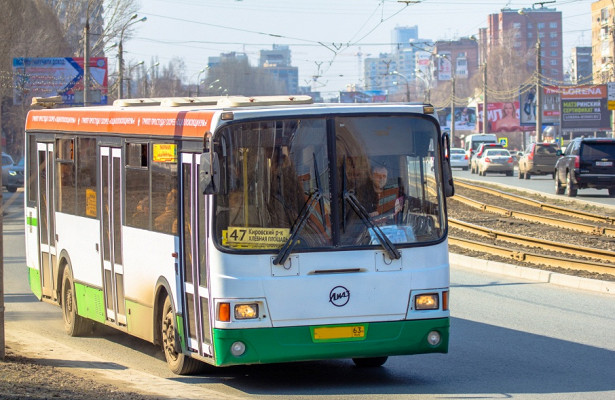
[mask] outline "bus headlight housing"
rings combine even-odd
[[[438,293],[429,293],[427,294],[420,294],[415,296],[415,310],[435,310],[439,308],[439,297]]]
[[[236,304],[234,307],[234,316],[236,320],[254,319],[259,317],[259,309],[257,303],[250,303],[248,304]]]

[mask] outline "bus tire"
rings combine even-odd
[[[176,338],[178,334],[175,324],[175,317],[170,298],[166,296],[162,312],[161,327],[162,349],[168,366],[171,371],[178,375],[185,375],[192,374],[200,370],[203,367],[201,362],[176,351]]]
[[[77,310],[77,306],[74,283],[70,267],[67,265],[64,269],[61,292],[62,290],[61,305],[65,330],[67,334],[73,337],[82,336],[87,333],[88,333],[92,325],[84,318],[78,315]]]
[[[382,357],[378,357],[356,358],[352,358],[353,361],[356,367],[363,368],[370,368],[379,367],[383,365],[387,360],[388,359],[387,355]]]

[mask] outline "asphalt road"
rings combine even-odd
[[[449,354],[393,357],[380,369],[358,369],[348,360],[223,368],[194,377],[177,377],[169,372],[159,350],[150,344],[107,328],[98,331],[92,337],[70,338],[64,334],[59,308],[37,301],[28,289],[23,242],[22,191],[14,195],[4,192],[5,204],[13,197],[17,201],[5,208],[3,241],[5,276],[7,341],[23,350],[49,358],[73,368],[87,368],[112,380],[173,398],[276,399],[435,399],[517,398],[522,399],[615,399],[615,316],[615,295],[584,291],[457,267],[451,271],[451,341]]]
[[[528,180],[522,179],[518,179],[518,171],[515,167],[514,177],[508,177],[504,174],[494,173],[489,173],[485,176],[480,176],[477,174],[473,174],[469,171],[463,171],[455,167],[453,170],[453,178],[459,178],[472,179],[481,182],[487,182],[513,186],[518,188],[527,189],[555,196],[555,182],[550,175],[533,176]],[[604,205],[615,206],[615,198],[608,197],[608,191],[605,189],[600,190],[596,189],[580,189],[575,199],[580,200],[588,201]],[[566,199],[566,196],[560,195],[561,199]]]

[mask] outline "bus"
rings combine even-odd
[[[66,332],[72,336],[87,335],[101,323],[160,346],[170,369],[177,374],[192,374],[206,367],[349,358],[359,367],[382,366],[388,356],[447,352],[449,339],[449,271],[446,200],[454,191],[448,158],[449,137],[441,132],[432,106],[417,104],[315,104],[309,96],[228,97],[121,99],[108,106],[69,108],[46,107],[44,99],[27,115],[26,132],[25,232],[29,285],[38,299],[61,307]],[[371,179],[373,168],[379,171],[378,185]]]

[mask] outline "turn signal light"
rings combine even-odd
[[[219,303],[218,306],[218,321],[225,322],[230,322],[230,303]]]

